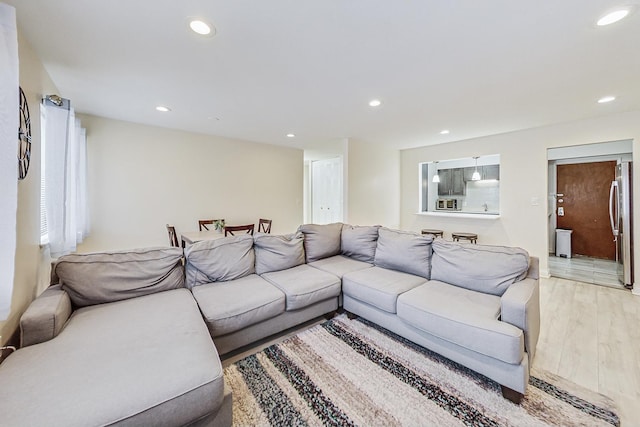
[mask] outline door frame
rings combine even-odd
[[[315,223],[314,212],[315,212],[314,199],[314,165],[320,162],[335,162],[339,167],[340,171],[337,180],[336,188],[339,190],[335,192],[334,202],[339,208],[336,221],[332,222],[343,222],[345,215],[345,199],[344,195],[345,169],[344,160],[343,156],[335,156],[326,158],[313,160],[309,161],[309,212],[308,214],[311,222]]]
[[[557,218],[556,213],[557,205],[556,201],[557,187],[557,165],[589,163],[611,161],[617,161],[618,163],[622,161],[633,161],[632,153],[626,153],[624,154],[619,154],[579,157],[548,160],[548,209],[547,213],[548,217],[548,249],[549,254],[555,254],[555,230],[557,226]]]

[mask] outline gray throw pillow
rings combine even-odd
[[[344,224],[342,228],[341,239],[341,250],[342,254],[356,260],[370,263],[374,262],[375,253],[378,239],[378,230],[381,226],[356,226]]]
[[[501,296],[511,284],[522,279],[526,276],[529,265],[529,254],[524,249],[513,247],[495,246],[448,242],[442,239],[436,239],[433,243],[433,253],[431,279],[440,281],[472,290],[494,295]]]
[[[423,235],[411,232],[390,229],[382,227],[378,231],[379,235],[375,254],[374,263],[377,266],[408,273],[430,279],[431,271],[431,258],[432,252],[431,245],[434,238],[430,235]]]
[[[234,280],[255,273],[255,255],[253,247],[253,236],[246,234],[218,239],[201,241],[189,246],[185,249],[186,262],[186,286],[191,289],[195,286],[213,282]]]
[[[299,230],[304,234],[304,246],[307,264],[308,263],[332,256],[340,254],[341,242],[341,237],[342,223],[335,223],[326,225],[308,224],[300,225]]]
[[[167,290],[184,287],[184,270],[182,264],[182,248],[145,248],[114,252],[64,255],[52,264],[52,284],[60,284],[69,295],[74,305],[79,307],[122,300]]]
[[[304,246],[304,235],[300,232],[287,235],[277,235],[258,233],[254,236],[254,246],[256,259],[255,266],[256,274],[260,274],[288,269],[305,263]]]

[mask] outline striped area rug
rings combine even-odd
[[[351,320],[342,315],[232,364],[225,369],[225,380],[233,391],[233,425],[238,426],[344,425],[377,426],[540,426],[551,425],[574,426],[602,426],[619,425],[619,418],[610,408],[615,407],[610,399],[583,389],[561,378],[538,372],[531,378],[530,385],[521,405],[515,405],[502,397],[499,385],[488,379],[364,320]]]

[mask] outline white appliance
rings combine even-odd
[[[629,288],[633,288],[633,253],[632,230],[632,192],[631,188],[632,176],[632,162],[620,162],[616,167],[616,178],[611,184],[609,198],[609,214],[614,241],[616,242],[616,255],[618,278],[625,287]]]

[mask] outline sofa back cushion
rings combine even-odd
[[[344,224],[342,228],[341,237],[341,254],[359,261],[373,263],[378,239],[378,230],[381,226],[356,226]]]
[[[304,235],[300,232],[287,235],[277,235],[258,233],[254,236],[254,247],[256,260],[255,265],[256,274],[260,274],[288,269],[305,263],[304,244]]]
[[[395,270],[423,277],[429,280],[431,273],[431,258],[432,252],[431,245],[434,238],[430,235],[421,235],[416,233],[389,229],[381,226],[378,231],[379,234],[375,253],[374,262],[376,266]]]
[[[334,223],[325,225],[309,224],[300,225],[299,229],[304,235],[304,247],[306,258],[306,262],[308,263],[332,256],[340,254],[341,242],[341,237],[342,223]]]
[[[79,307],[128,299],[167,290],[184,287],[184,271],[182,263],[182,248],[166,247],[168,248],[148,248],[114,252],[64,255],[52,264],[52,284],[60,284],[69,295],[74,305]]]
[[[442,239],[436,239],[433,243],[433,253],[431,279],[440,281],[472,290],[494,295],[501,296],[511,284],[522,279],[526,276],[529,265],[529,254],[523,249],[515,247],[492,246],[449,242]]]
[[[253,247],[253,236],[245,234],[212,240],[206,240],[192,244],[185,249],[186,265],[186,286],[191,289],[195,286],[213,282],[233,280],[255,273],[255,255]]]

